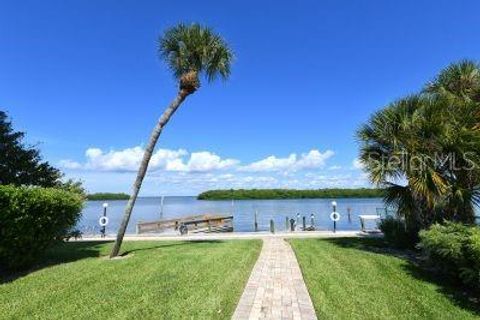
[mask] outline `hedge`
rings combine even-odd
[[[76,193],[53,188],[0,186],[0,266],[9,269],[21,269],[31,265],[44,253],[46,249],[62,238],[70,229],[74,227],[80,216],[83,204],[83,196]]]
[[[448,222],[443,225],[437,224],[433,225],[430,229],[421,231],[419,247],[423,252],[429,263],[444,275],[460,279],[464,284],[473,288],[480,289],[480,227],[476,226],[468,226],[452,222]]]
[[[409,230],[406,225],[404,221],[398,218],[389,216],[385,219],[381,220],[379,227],[383,234],[385,239],[388,243],[394,247],[402,249],[413,249],[419,240],[417,232]]]

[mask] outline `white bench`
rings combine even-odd
[[[366,231],[365,228],[365,221],[376,221],[381,219],[380,215],[359,215],[360,222],[361,226],[361,231]]]

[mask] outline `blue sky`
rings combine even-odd
[[[231,79],[225,83],[203,84],[202,89],[189,98],[172,120],[159,141],[156,159],[143,190],[144,195],[174,194],[189,195],[210,188],[248,187],[276,187],[315,188],[335,186],[361,186],[369,184],[361,170],[353,165],[358,149],[353,133],[375,111],[389,102],[418,90],[442,68],[451,62],[464,58],[479,60],[480,51],[478,14],[480,5],[479,1],[235,1],[106,1],[2,1],[0,12],[0,108],[9,112],[17,129],[28,131],[28,142],[39,144],[46,159],[63,169],[69,177],[82,179],[90,191],[129,191],[138,159],[154,123],[175,94],[176,83],[156,54],[156,41],[162,30],[179,22],[198,22],[211,26],[229,42],[236,54]]]

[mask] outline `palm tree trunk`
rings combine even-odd
[[[125,208],[124,215],[119,229],[117,235],[115,244],[110,255],[111,258],[116,257],[118,255],[130,218],[131,214],[140,190],[143,181],[156,144],[162,131],[172,116],[181,104],[190,93],[185,90],[180,90],[177,96],[170,105],[164,112],[157,123],[152,132],[149,142],[145,151],[143,157],[136,179],[133,185],[131,196]]]

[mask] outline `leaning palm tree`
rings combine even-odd
[[[200,88],[200,77],[204,76],[210,82],[221,76],[225,81],[230,76],[230,68],[233,58],[233,53],[224,39],[209,28],[198,24],[187,25],[180,24],[167,30],[159,39],[159,55],[166,63],[179,83],[177,96],[164,112],[154,128],[144,154],[133,188],[130,198],[126,206],[121,224],[110,257],[114,257],[118,255],[131,215],[134,206],[156,144],[162,131],[182,102]]]

